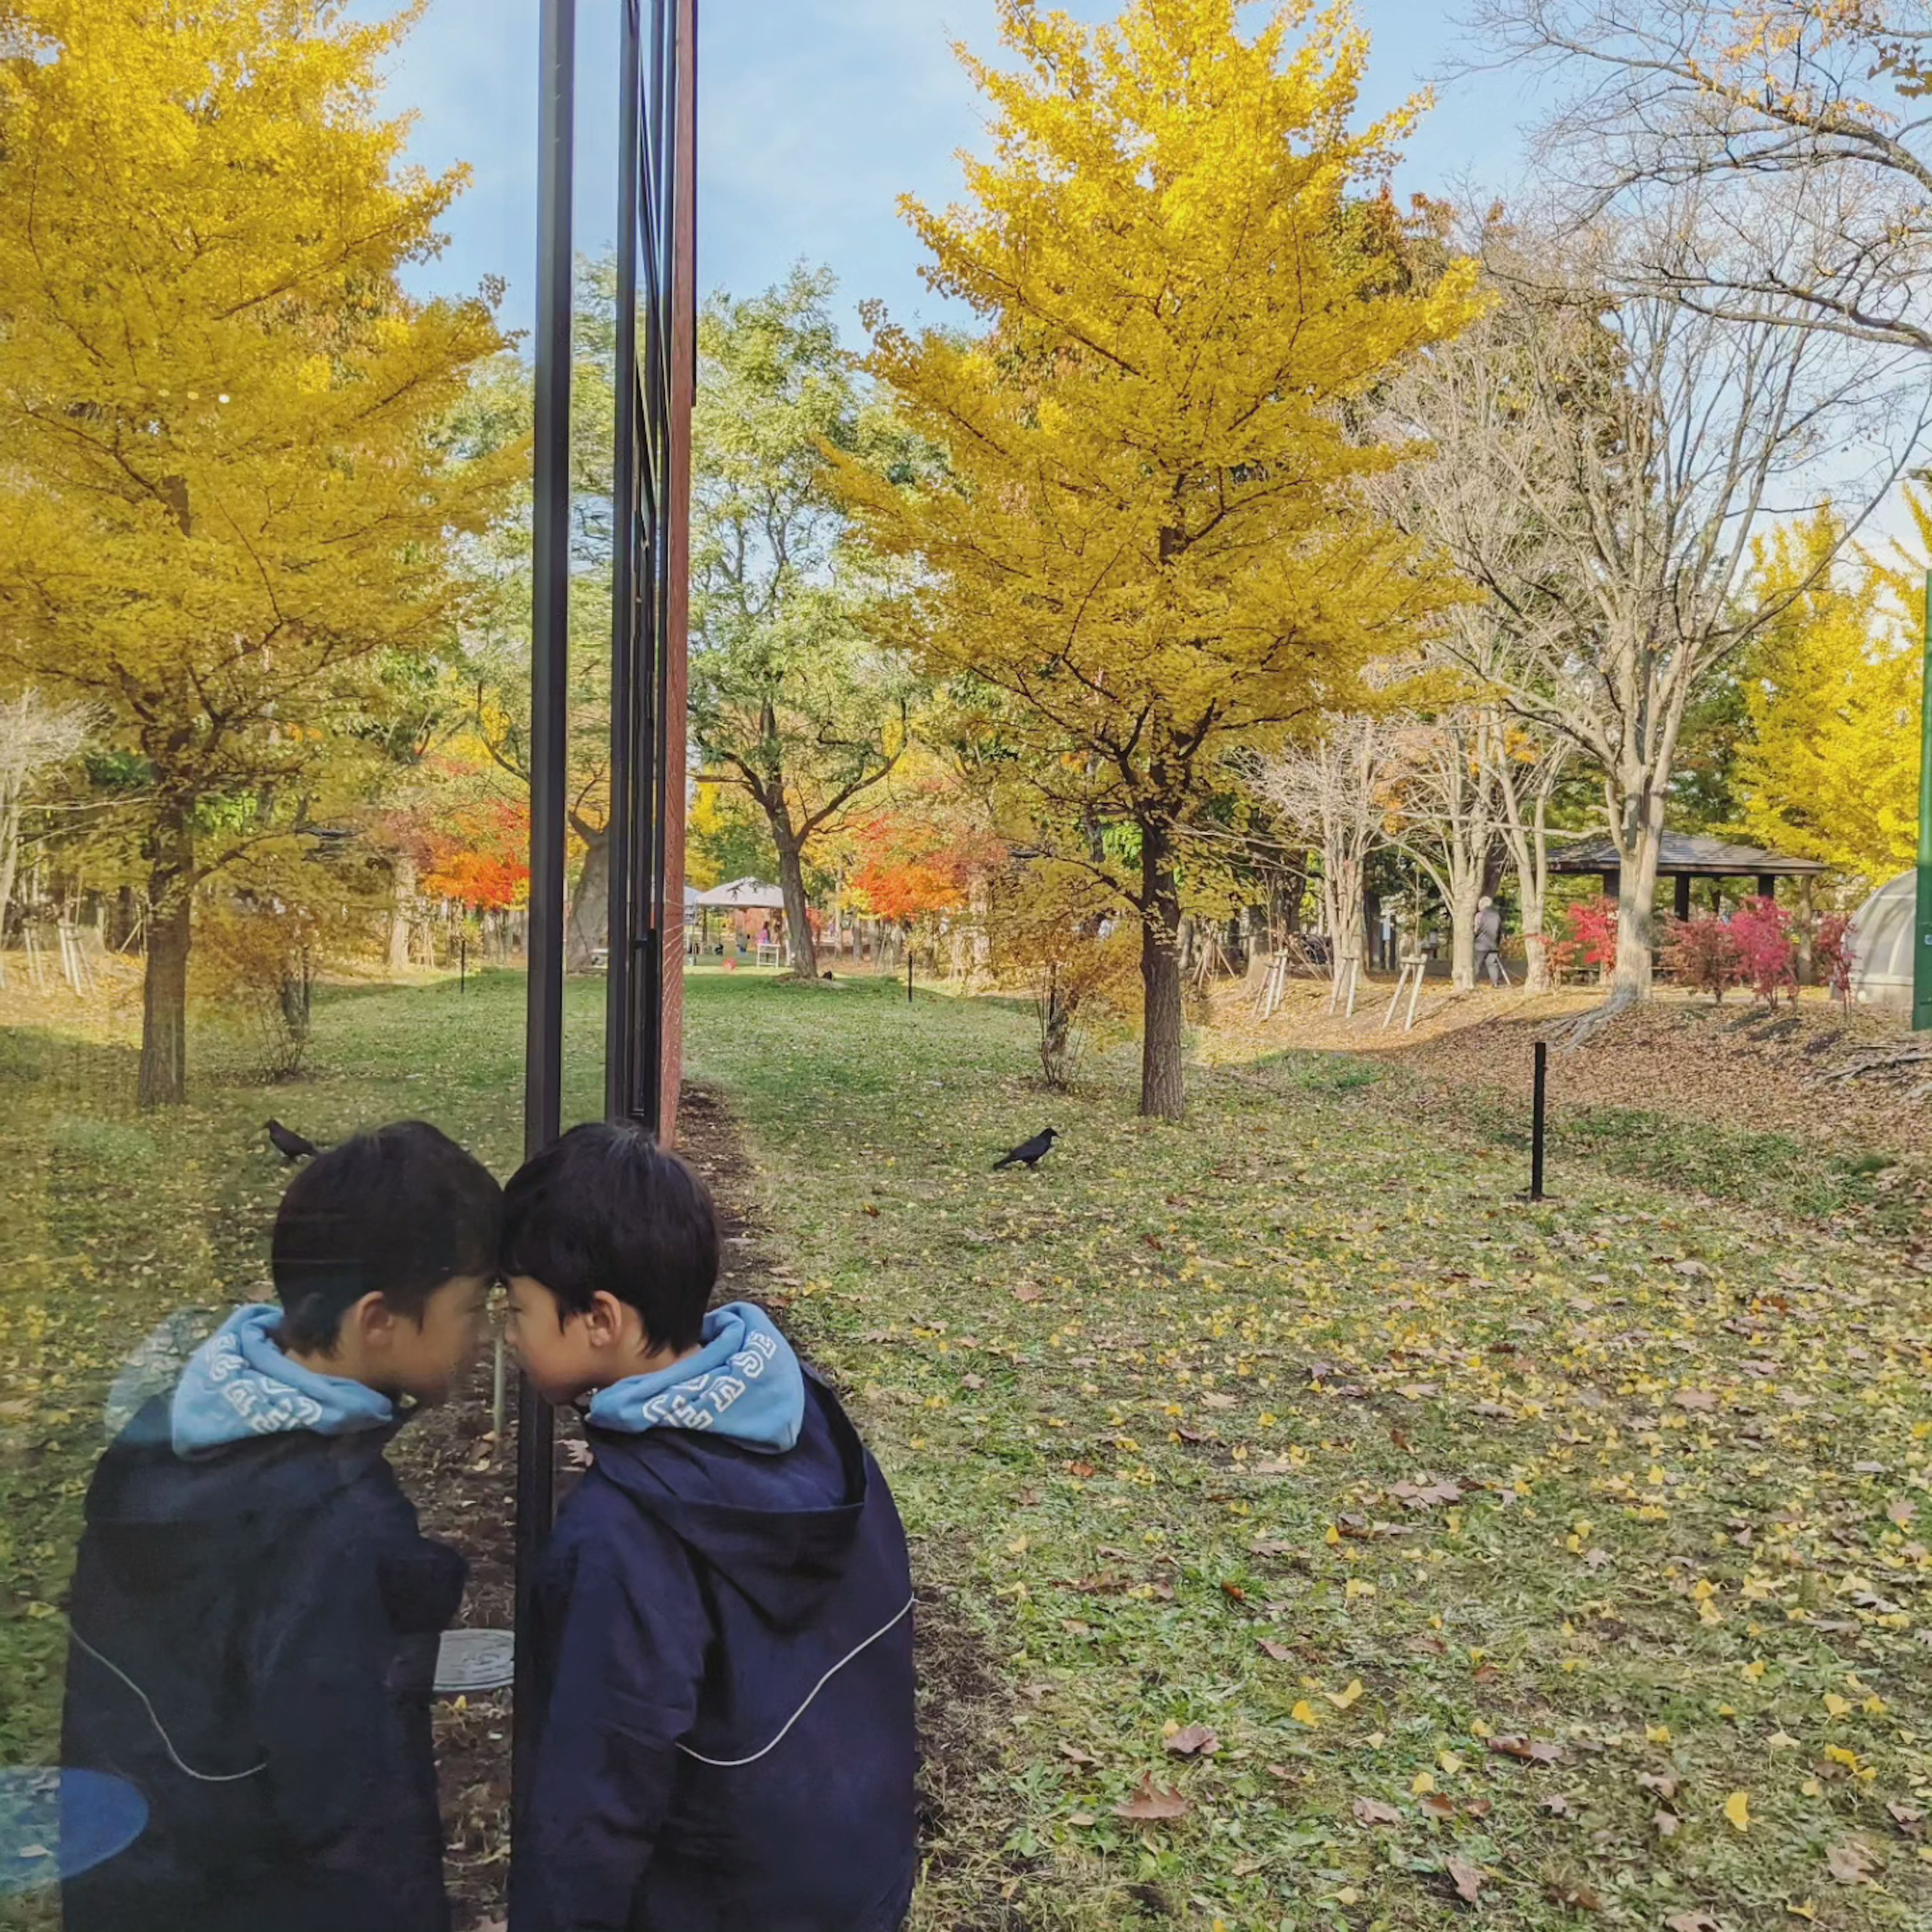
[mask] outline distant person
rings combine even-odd
[[[279,1303],[242,1309],[192,1355],[172,1392],[146,1401],[105,1454],[91,1484],[72,1586],[62,1764],[110,1774],[138,1787],[150,1810],[145,1834],[120,1857],[62,1886],[67,1932],[448,1932],[429,1706],[439,1638],[460,1607],[466,1568],[457,1551],[424,1538],[383,1452],[412,1404],[442,1400],[478,1340],[497,1258],[501,1190],[481,1164],[432,1126],[413,1122],[358,1136],[320,1153],[291,1183],[274,1228],[271,1266]]]
[[[1379,927],[1382,970],[1387,971],[1395,965],[1395,929],[1393,914],[1385,908],[1380,914]]]
[[[1486,896],[1480,898],[1474,930],[1474,968],[1478,980],[1486,979],[1492,985],[1506,985],[1510,982],[1500,956],[1504,928],[1503,914],[1492,898]]]
[[[720,1237],[709,1193],[690,1170],[630,1126],[580,1126],[527,1163],[508,1186],[502,1268],[509,1281],[511,1341],[545,1398],[582,1407],[595,1461],[561,1511],[518,1640],[531,1646],[542,1718],[521,1850],[512,1868],[512,1921],[521,1932],[895,1932],[908,1910],[916,1864],[911,1588],[905,1536],[884,1478],[832,1392],[807,1370],[760,1310],[744,1303],[706,1312],[717,1276]]]

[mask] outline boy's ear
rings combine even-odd
[[[386,1349],[394,1340],[399,1318],[379,1292],[371,1291],[352,1305],[342,1318],[340,1334],[367,1348]]]
[[[615,1347],[623,1338],[626,1309],[625,1304],[608,1291],[597,1291],[581,1318],[586,1324],[586,1335],[594,1348]]]

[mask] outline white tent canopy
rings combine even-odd
[[[1852,982],[1854,994],[1862,1004],[1910,1011],[1913,998],[1913,959],[1917,938],[1916,872],[1907,872],[1890,880],[1865,902],[1852,918],[1850,934],[1853,960]]]
[[[686,889],[685,903],[686,911],[709,910],[783,911],[784,897],[779,887],[747,877],[703,892]]]

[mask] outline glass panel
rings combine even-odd
[[[8,308],[0,372],[0,1927],[284,1931],[434,1923],[437,1773],[458,1932],[502,1915],[511,1718],[502,1641],[512,1622],[514,1474],[481,1296],[495,1269],[494,1187],[521,1158],[527,891],[530,428],[538,0],[438,0],[404,33],[382,4],[206,9],[188,29],[169,10],[18,2],[0,80],[0,242]],[[572,992],[578,1064],[601,1052],[601,979]],[[430,1121],[455,1145],[418,1134],[358,1142],[368,1129]]]

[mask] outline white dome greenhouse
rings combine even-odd
[[[1916,872],[1909,871],[1890,880],[1870,898],[1853,916],[1850,930],[1852,956],[1852,991],[1858,1002],[1880,1007],[1910,1010],[1913,998],[1913,956],[1916,933]]]

